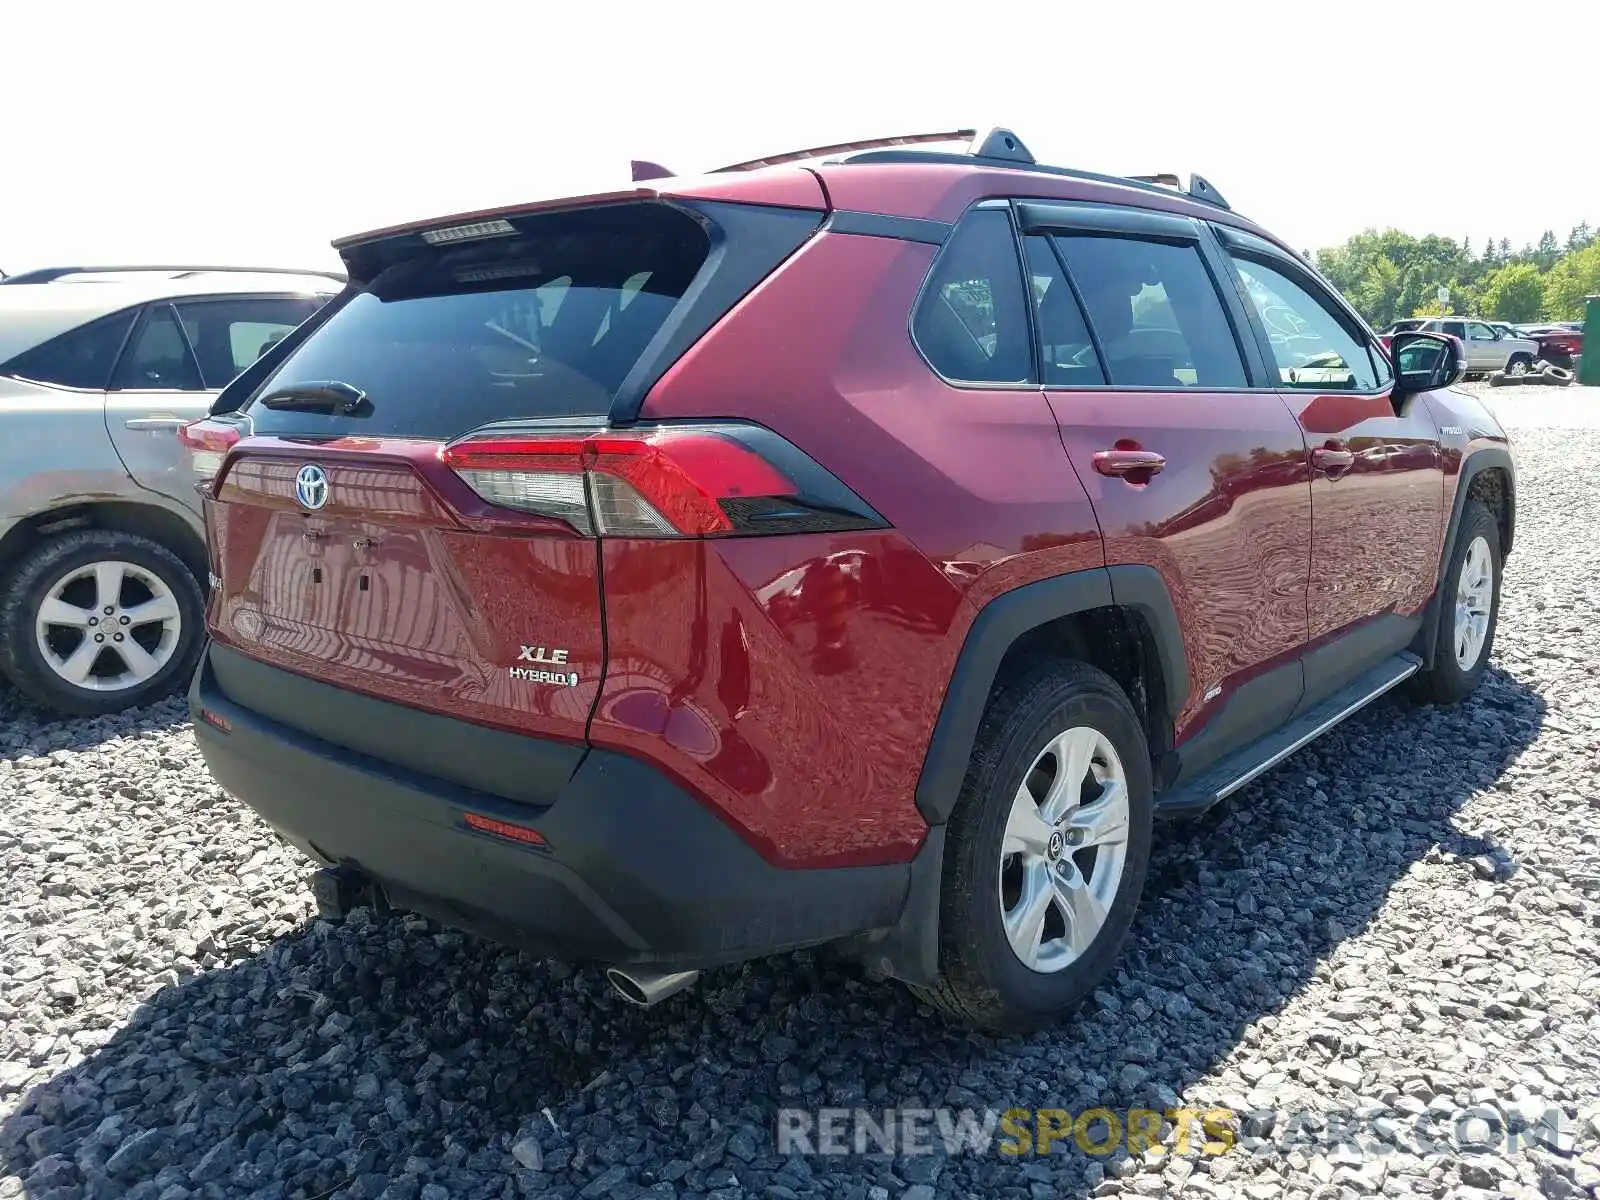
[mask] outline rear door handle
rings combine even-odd
[[[1352,468],[1356,459],[1352,451],[1329,446],[1315,448],[1312,453],[1312,464],[1314,469],[1328,475],[1340,475]]]
[[[1100,474],[1114,477],[1149,476],[1162,472],[1166,461],[1161,454],[1152,451],[1128,449],[1113,449],[1095,452],[1092,457],[1093,468]]]
[[[126,429],[138,431],[171,430],[175,431],[189,423],[187,419],[171,417],[129,418],[125,423]]]

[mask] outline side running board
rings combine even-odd
[[[1229,754],[1198,777],[1156,796],[1156,815],[1163,817],[1186,817],[1198,815],[1248,783],[1405,680],[1422,667],[1421,659],[1407,651],[1386,659],[1316,706],[1265,738]]]

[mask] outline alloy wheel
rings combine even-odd
[[[1494,584],[1493,559],[1485,537],[1477,536],[1468,546],[1458,577],[1453,644],[1458,665],[1462,671],[1470,671],[1478,662],[1487,638],[1493,600]]]
[[[69,570],[48,587],[35,619],[36,642],[47,666],[60,678],[75,687],[96,691],[117,691],[135,687],[155,677],[170,661],[179,645],[182,628],[181,609],[172,588],[153,571],[129,562],[112,560],[91,563]]]
[[[1129,829],[1128,785],[1122,764],[1109,738],[1091,727],[1075,727],[1062,732],[1039,752],[1016,791],[1002,841],[999,898],[1005,932],[1016,958],[1033,971],[1049,974],[1063,970],[1086,953],[1105,924],[1120,883],[1126,858]]]

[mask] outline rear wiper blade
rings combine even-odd
[[[334,414],[353,416],[369,416],[373,407],[363,390],[342,381],[326,380],[289,385],[267,393],[260,401],[263,407],[276,410],[299,411],[324,411]]]

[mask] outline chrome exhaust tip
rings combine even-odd
[[[611,967],[606,970],[606,978],[622,999],[635,1006],[650,1007],[692,986],[701,973],[697,970],[678,972],[660,972],[645,968],[631,968]]]

